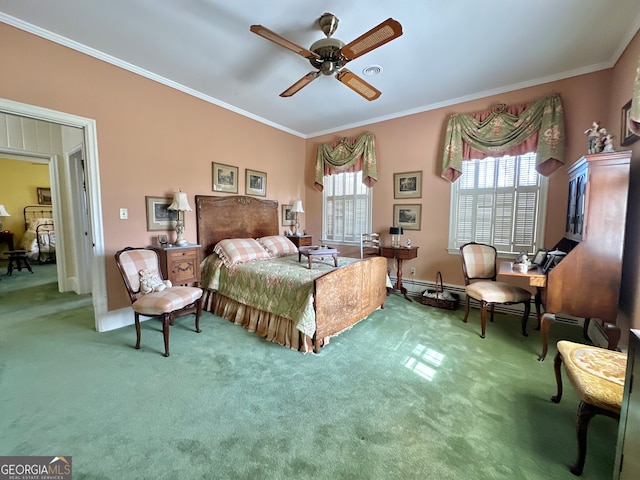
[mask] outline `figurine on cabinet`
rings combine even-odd
[[[587,129],[584,133],[588,136],[588,154],[596,153],[596,146],[600,128],[600,124],[598,121],[594,121],[591,128]]]
[[[614,151],[613,144],[613,135],[609,134],[607,134],[604,139],[604,146],[602,151],[605,152],[612,152]]]

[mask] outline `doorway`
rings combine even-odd
[[[71,253],[78,264],[78,270],[89,271],[90,285],[94,310],[94,322],[96,330],[101,331],[105,330],[103,323],[107,316],[106,273],[104,258],[104,241],[102,227],[102,217],[96,124],[94,120],[0,98],[0,112],[20,117],[48,122],[59,125],[82,129],[83,144],[85,160],[83,176],[86,180],[84,193],[86,206],[86,214],[81,211],[81,207],[74,202],[70,202],[64,213],[62,210],[61,181],[58,174],[59,168],[54,168],[51,174],[51,187],[54,220],[63,218],[63,213],[76,220],[85,218],[90,244],[84,252],[79,254],[74,248],[64,250]],[[7,148],[8,152],[19,155],[27,153],[23,148]],[[71,228],[69,232],[60,232],[64,235],[60,242],[64,246],[65,237],[72,238]],[[53,155],[51,161],[55,167],[58,155]],[[69,173],[69,176],[76,175],[76,181],[80,172],[75,167],[75,174]],[[71,224],[83,223],[72,220]],[[73,152],[67,156],[66,161],[71,156]],[[59,266],[58,273],[63,273]],[[58,231],[55,232],[58,240]],[[88,261],[88,265],[82,263]]]

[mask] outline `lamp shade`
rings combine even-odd
[[[187,211],[192,211],[187,199],[187,194],[182,192],[175,192],[174,195],[173,201],[169,207],[166,207],[170,210]]]
[[[0,217],[6,217],[11,216],[6,210],[4,206],[0,204]]]
[[[292,211],[292,212],[297,213],[304,213],[302,202],[301,200],[297,200],[294,204]]]
[[[390,227],[389,232],[389,234],[394,235],[402,235],[403,233],[403,228],[401,227]]]

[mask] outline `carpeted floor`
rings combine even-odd
[[[0,455],[72,455],[74,479],[408,479],[572,479],[568,466],[576,458],[575,417],[578,400],[569,384],[559,406],[549,401],[555,390],[552,348],[546,361],[537,362],[541,336],[531,328],[528,339],[520,335],[518,317],[497,315],[484,340],[479,337],[479,312],[473,310],[469,324],[462,323],[463,309],[453,312],[408,302],[398,295],[389,296],[386,307],[333,340],[320,354],[302,354],[268,342],[210,313],[203,314],[201,335],[193,332],[193,316],[178,320],[171,331],[171,357],[164,359],[160,323],[152,320],[142,324],[142,350],[134,350],[135,332],[133,326],[106,333],[95,333],[91,297],[57,293],[54,265],[35,266],[33,276],[24,271],[1,279],[0,284]],[[612,478],[618,423],[606,417],[596,417],[590,425],[584,480]],[[581,342],[581,329],[556,323],[551,330],[551,346],[559,337]]]

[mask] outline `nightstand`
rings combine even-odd
[[[298,248],[306,246],[312,246],[312,235],[306,235],[298,236],[292,235],[294,236],[287,236],[287,238],[293,242],[296,246]]]
[[[154,246],[153,248],[158,254],[160,262],[163,278],[171,281],[173,285],[183,285],[192,284],[197,285],[200,281],[201,245],[194,244],[190,244],[185,246],[168,246],[164,247]]]

